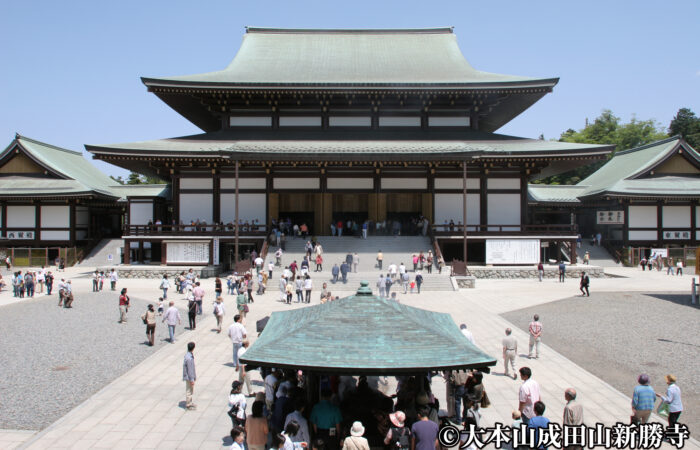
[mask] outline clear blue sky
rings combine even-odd
[[[147,91],[139,77],[184,75],[222,69],[233,59],[246,26],[313,28],[390,28],[454,26],[462,51],[471,65],[480,70],[525,76],[562,78],[553,91],[498,132],[520,136],[554,138],[568,128],[582,129],[586,118],[593,119],[606,107],[627,122],[635,113],[638,119],[655,119],[665,127],[679,108],[688,107],[700,115],[700,0],[656,1],[505,1],[439,0],[427,1],[361,0],[345,1],[123,0],[110,2],[90,0],[1,0],[0,15],[0,146],[8,145],[16,132],[66,148],[84,151],[83,144],[100,144],[172,137],[196,133],[200,131]],[[115,176],[125,171],[99,163],[100,168]]]

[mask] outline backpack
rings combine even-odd
[[[410,432],[406,427],[399,428],[393,427],[391,428],[392,436],[392,440],[396,448],[403,449],[410,449]]]

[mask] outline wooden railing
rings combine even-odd
[[[569,224],[559,225],[510,225],[488,224],[482,224],[480,225],[467,225],[467,233],[471,235],[496,235],[506,233],[515,233],[525,235],[577,235],[577,226]],[[433,224],[432,229],[434,236],[459,236],[463,235],[463,225],[459,224],[450,225],[448,224]]]
[[[126,234],[130,236],[148,236],[171,235],[208,236],[235,236],[235,225],[231,224],[207,224],[205,225],[129,225],[126,230]],[[265,236],[267,228],[265,225],[239,225],[239,235],[246,236]]]

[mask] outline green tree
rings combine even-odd
[[[110,178],[119,184],[123,185],[125,183],[122,177],[120,176],[114,177],[116,176],[110,176]]]
[[[669,128],[669,136],[680,135],[695,149],[700,149],[700,120],[690,108],[680,108],[677,113],[670,123]]]
[[[148,184],[165,184],[166,182],[161,179],[157,177],[141,175],[135,172],[130,172],[125,184],[129,185]]]
[[[659,124],[652,119],[648,120],[639,120],[634,117],[627,123],[621,123],[620,118],[614,115],[611,110],[606,109],[591,123],[587,123],[585,127],[577,131],[570,128],[561,134],[559,141],[566,142],[615,145],[617,151],[637,147],[666,137]],[[549,177],[535,182],[545,184],[563,184],[570,185],[578,183],[600,168],[607,161],[597,161],[597,162],[581,167],[569,172]]]

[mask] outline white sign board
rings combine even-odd
[[[219,265],[220,263],[220,241],[219,237],[214,237],[213,240],[213,265]]]
[[[614,211],[597,211],[597,224],[624,224],[624,210],[616,210]]]
[[[668,249],[664,248],[652,248],[651,251],[651,256],[658,256],[664,258],[668,257]]]
[[[689,240],[690,238],[690,232],[688,231],[664,231],[663,234],[663,239],[666,240]],[[8,236],[9,238],[9,234],[8,232]]]
[[[195,241],[193,242],[167,241],[167,263],[184,263],[209,264],[209,241]]]
[[[486,239],[486,264],[535,264],[539,262],[540,256],[540,241],[537,239]]]
[[[113,256],[112,254],[108,254],[107,257],[107,261],[109,261],[109,262],[113,261]]]

